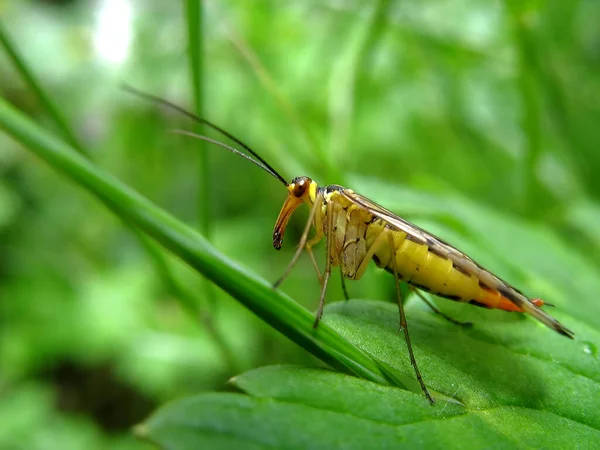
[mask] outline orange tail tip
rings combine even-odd
[[[494,308],[512,312],[524,312],[522,308],[521,308],[498,292],[487,289],[485,289],[486,293],[482,303],[489,308]],[[535,306],[539,308],[546,304],[543,300],[538,298],[535,298],[530,300]]]
[[[551,303],[545,302],[544,300],[537,298],[533,298],[535,299],[531,299],[531,302],[537,306],[539,307],[543,306],[554,307],[555,305]]]
[[[552,306],[543,301],[545,300],[543,300],[538,298],[535,298],[531,299],[531,302],[538,307],[541,307],[546,304],[546,305],[550,306]]]

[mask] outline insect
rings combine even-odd
[[[311,178],[304,176],[296,177],[289,183],[249,146],[223,129],[163,99],[126,87],[130,92],[178,111],[198,122],[207,125],[242,147],[248,154],[219,141],[187,131],[176,130],[177,133],[195,137],[226,149],[250,161],[280,181],[286,188],[288,194],[276,222],[273,234],[273,246],[280,250],[289,218],[300,205],[307,204],[311,210],[297,250],[284,273],[274,286],[279,286],[291,270],[303,251],[309,254],[321,283],[320,299],[314,324],[315,329],[322,317],[326,292],[333,267],[340,267],[343,278],[360,279],[371,260],[394,276],[400,317],[400,326],[403,331],[411,363],[424,394],[430,402],[434,402],[422,378],[413,353],[400,288],[400,281],[408,282],[431,308],[441,314],[418,290],[424,290],[438,296],[483,307],[527,313],[562,335],[573,338],[573,333],[541,308],[544,303],[541,299],[530,299],[518,290],[481,266],[465,254],[432,234],[405,220],[369,199],[351,190],[338,185],[320,186]],[[323,238],[326,242],[325,272],[321,273],[312,249]],[[308,238],[312,226],[316,229],[314,237]]]

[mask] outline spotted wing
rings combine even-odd
[[[572,338],[573,332],[566,328],[555,319],[534,304],[520,292],[509,284],[485,269],[465,254],[434,235],[405,220],[367,198],[348,189],[343,189],[339,192],[348,200],[358,207],[368,210],[372,214],[383,221],[392,229],[406,233],[414,241],[423,245],[427,245],[430,251],[449,260],[464,273],[473,274],[487,287],[498,292],[510,301],[549,327],[564,335]]]

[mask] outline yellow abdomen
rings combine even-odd
[[[429,251],[428,246],[414,242],[403,232],[388,229],[386,232],[393,234],[396,260],[396,269],[401,279],[417,287],[422,288],[434,294],[465,302],[474,301],[492,307],[498,307],[495,305],[488,305],[490,298],[490,291],[480,286],[479,280],[476,276],[467,274],[453,266],[452,262]],[[374,259],[379,267],[384,268],[393,273],[394,267],[389,246],[387,242],[375,252]],[[370,246],[383,228],[382,224],[377,222],[370,224],[366,234],[367,245]]]

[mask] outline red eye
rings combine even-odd
[[[308,184],[305,179],[300,179],[302,180],[298,180],[294,185],[294,187],[293,194],[297,197],[302,197],[304,194],[306,190]]]

